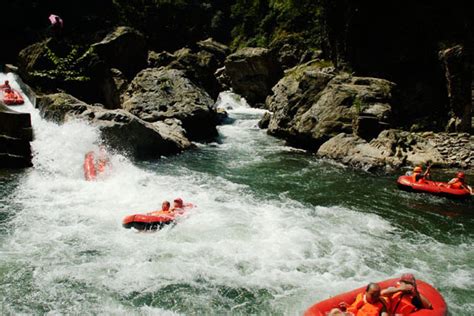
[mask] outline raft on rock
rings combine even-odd
[[[24,104],[24,100],[20,93],[17,91],[13,89],[4,89],[2,90],[3,98],[3,102],[8,105],[20,105]]]
[[[461,188],[462,189],[451,188],[447,183],[443,182],[438,182],[427,180],[422,179],[422,180],[415,181],[412,176],[408,176],[400,176],[397,181],[397,186],[401,189],[410,192],[417,192],[426,193],[457,199],[461,199],[470,198],[471,194],[469,190]]]
[[[443,316],[447,315],[447,306],[445,300],[437,290],[429,284],[420,280],[417,280],[417,290],[429,300],[432,305],[433,309],[422,309],[407,315],[420,316]],[[326,316],[327,313],[334,308],[338,308],[339,303],[343,302],[350,303],[354,302],[357,294],[365,292],[366,286],[341,294],[320,302],[312,306],[305,312],[304,316]],[[396,286],[396,284],[399,280],[399,278],[395,278],[379,282],[377,282],[382,289],[387,287]]]

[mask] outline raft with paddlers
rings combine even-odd
[[[397,181],[397,186],[401,189],[410,192],[419,192],[432,194],[452,198],[461,199],[470,198],[472,193],[467,189],[463,188],[453,188],[447,183],[443,182],[439,182],[428,180],[423,179],[419,180],[415,180],[412,176],[408,176],[400,176]]]
[[[417,280],[417,290],[431,302],[432,309],[422,309],[407,315],[420,316],[443,316],[447,315],[447,306],[445,301],[439,292],[429,284],[423,281]],[[358,293],[364,293],[366,286],[338,295],[317,303],[312,306],[305,312],[304,316],[325,316],[334,308],[338,308],[341,302],[354,302]],[[400,279],[395,278],[376,283],[382,288],[396,286],[398,280]]]
[[[3,89],[1,93],[3,94],[3,102],[8,105],[20,105],[24,104],[24,100],[20,93],[16,90],[10,88],[8,89]]]

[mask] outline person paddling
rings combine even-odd
[[[428,166],[425,172],[423,174],[423,170],[421,166],[418,166],[414,167],[413,171],[407,173],[406,175],[411,176],[412,176],[413,180],[413,182],[423,182],[423,180],[427,180],[431,178],[430,171],[431,165],[428,165]]]

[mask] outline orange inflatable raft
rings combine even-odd
[[[417,280],[417,289],[422,294],[431,302],[433,309],[424,309],[408,314],[415,316],[447,316],[447,306],[445,300],[437,290],[429,284],[420,280]],[[338,307],[339,303],[343,302],[350,303],[354,302],[357,295],[365,291],[366,286],[341,294],[318,303],[312,306],[305,312],[304,316],[325,316],[332,309]],[[396,286],[396,283],[401,279],[395,278],[379,282],[377,282],[382,289],[392,286]]]
[[[144,214],[136,214],[130,215],[125,217],[122,222],[122,226],[127,229],[134,228],[141,231],[144,230],[157,230],[162,228],[166,225],[173,223],[177,218],[181,216],[189,209],[195,206],[191,203],[185,203],[182,209],[175,210],[174,212],[166,212],[162,211],[154,213],[154,215]]]
[[[3,102],[8,105],[20,105],[24,104],[24,100],[20,93],[17,91],[13,89],[3,89],[2,93],[3,95]]]
[[[420,192],[443,196],[451,198],[459,199],[470,198],[471,194],[469,190],[465,189],[460,189],[450,188],[448,184],[444,182],[437,182],[428,180],[424,180],[414,181],[413,176],[400,176],[397,181],[397,185],[400,189],[411,192]]]
[[[98,175],[104,173],[107,167],[110,168],[110,164],[108,160],[106,159],[96,159],[95,154],[92,150],[85,155],[83,167],[84,171],[84,176],[87,181],[91,181],[96,179]]]

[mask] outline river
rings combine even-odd
[[[235,95],[224,93],[220,105],[227,108],[230,116],[227,123],[218,127],[219,135],[215,142],[204,144],[182,154],[151,161],[135,161],[123,153],[112,152],[111,157],[113,168],[108,176],[93,182],[84,181],[82,166],[85,152],[98,148],[101,136],[97,129],[83,122],[73,121],[60,125],[42,120],[30,103],[16,109],[31,113],[35,137],[32,146],[34,154],[33,167],[22,171],[0,171],[0,293],[2,314],[125,314],[130,315],[231,314],[300,315],[315,302],[368,283],[398,276],[404,272],[413,272],[416,277],[434,285],[447,301],[451,315],[474,315],[474,220],[473,203],[399,191],[395,184],[396,175],[376,175],[350,169],[287,146],[258,128],[257,123],[263,112],[249,107]],[[122,228],[121,221],[128,214],[145,212],[158,208],[163,200],[180,197],[196,206],[175,224],[152,234]],[[0,81],[14,77],[2,74]]]

